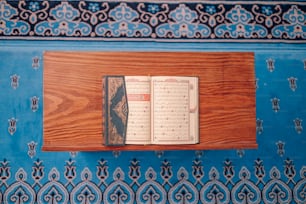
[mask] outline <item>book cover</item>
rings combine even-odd
[[[124,76],[103,76],[103,111],[104,135],[104,139],[105,145],[113,146],[114,145],[124,145],[125,143],[127,127],[128,113],[128,107],[126,89]]]

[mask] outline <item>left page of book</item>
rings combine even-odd
[[[151,124],[150,119],[151,118],[150,113],[150,96],[151,98],[150,91],[150,76],[125,76],[125,80],[129,110],[126,140],[126,144],[150,144],[150,131],[151,133],[150,124]]]

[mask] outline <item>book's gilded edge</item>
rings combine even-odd
[[[125,145],[127,127],[128,113],[128,107],[126,89],[124,76],[103,76],[103,111],[104,141],[107,146]]]

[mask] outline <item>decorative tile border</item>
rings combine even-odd
[[[180,1],[93,1],[32,1],[0,0],[0,39],[19,39],[52,40],[56,39],[65,40],[114,40],[159,41],[178,41],[247,42],[265,41],[270,42],[306,42],[306,2],[278,1]]]
[[[204,167],[202,161],[197,159],[193,161],[191,167],[192,171],[188,172],[185,167],[181,167],[177,171],[172,169],[171,161],[163,160],[159,170],[149,167],[141,173],[141,165],[139,160],[133,159],[130,163],[128,172],[124,172],[122,168],[118,167],[110,171],[108,161],[102,159],[98,161],[93,170],[88,167],[80,169],[77,165],[75,160],[69,159],[64,166],[64,171],[60,171],[61,168],[53,167],[49,171],[45,169],[44,162],[38,159],[33,162],[31,171],[23,168],[17,168],[15,172],[10,165],[10,161],[4,159],[0,164],[0,202],[7,203],[200,203],[252,203],[257,204],[262,203],[305,203],[306,167],[296,168],[293,161],[289,159],[284,160],[284,169],[279,169],[275,166],[270,169],[265,168],[263,160],[259,159],[255,160],[254,165],[254,169],[251,170],[244,166],[240,169],[236,169],[231,160],[224,161],[223,170],[215,167],[208,169]]]

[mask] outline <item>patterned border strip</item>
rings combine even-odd
[[[159,173],[152,166],[142,172],[140,161],[133,159],[130,164],[128,172],[124,172],[122,168],[118,167],[114,170],[109,170],[109,162],[103,159],[99,160],[95,171],[91,170],[87,167],[81,169],[76,165],[76,161],[70,159],[66,162],[64,171],[60,172],[55,166],[49,171],[45,169],[44,162],[38,159],[33,163],[31,172],[21,168],[16,171],[11,169],[10,162],[5,159],[0,162],[0,170],[1,174],[0,179],[0,202],[3,203],[251,203],[255,204],[264,203],[285,203],[298,204],[305,203],[306,169],[306,165],[299,169],[295,167],[293,160],[288,159],[284,161],[284,168],[282,171],[274,166],[270,170],[265,167],[262,160],[259,159],[255,160],[254,170],[250,171],[247,167],[242,166],[240,170],[235,169],[233,163],[229,160],[224,161],[223,171],[214,167],[210,169],[205,169],[201,160],[194,160],[192,166],[192,171],[188,172],[184,167],[180,167],[177,171],[173,170],[170,162],[166,160],[162,162]]]
[[[272,1],[268,2],[228,1],[201,1],[181,2],[145,1],[139,2],[117,1],[12,1],[0,0],[0,39],[40,39],[48,40],[52,39],[69,40],[127,40],[162,41],[188,41],[253,42],[263,41],[274,42],[306,42],[306,2],[282,2]]]

